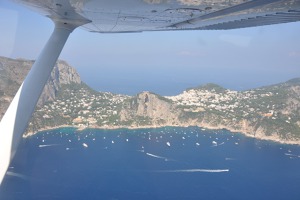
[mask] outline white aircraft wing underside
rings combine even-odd
[[[300,21],[300,0],[13,0],[19,3],[22,3],[51,18],[56,20],[71,21],[76,21],[80,24],[83,24],[82,28],[92,32],[108,33],[129,32],[152,31],[183,30],[214,30],[240,28],[282,23]],[[91,23],[84,24],[89,21]]]

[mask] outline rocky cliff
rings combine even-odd
[[[172,103],[172,101],[161,96],[150,92],[143,92],[124,103],[122,109],[120,113],[120,121],[125,122],[132,121],[131,126],[145,126],[149,125],[156,126],[167,126],[178,125],[179,119],[180,113],[181,115],[181,110],[177,108],[177,106]]]
[[[241,132],[249,136],[263,139],[267,139],[280,142],[300,143],[300,79],[298,78],[283,83],[241,92],[227,90],[214,84],[209,84],[199,87],[191,88],[176,96],[164,97],[146,92],[140,94],[125,103],[121,115],[121,121],[135,121],[135,126],[141,127],[149,125],[160,126],[198,126],[213,129],[227,129],[234,132]],[[151,106],[156,103],[155,107]]]
[[[42,106],[45,102],[52,101],[56,98],[58,92],[62,85],[71,84],[80,84],[81,80],[79,75],[76,70],[69,65],[64,61],[59,60],[55,66],[47,83],[45,86],[38,103],[38,106]]]
[[[0,57],[0,119],[1,119],[17,91],[34,62],[29,60],[21,59],[12,59],[4,57]],[[45,102],[52,101],[56,98],[57,93],[61,86],[65,84],[77,84],[81,83],[80,77],[74,68],[70,66],[64,61],[58,61],[54,68],[48,81],[38,102],[38,106],[42,106]]]

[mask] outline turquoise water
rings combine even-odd
[[[286,145],[244,137],[240,134],[233,134],[225,130],[206,130],[196,127],[182,128],[166,127],[166,128],[131,130],[124,129],[114,130],[105,130],[89,129],[81,131],[71,128],[65,128],[49,131],[44,131],[23,141],[0,188],[0,199],[140,199],[252,199],[300,199],[300,147],[295,145]]]

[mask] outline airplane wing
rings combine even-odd
[[[82,18],[92,21],[81,27],[91,32],[108,33],[154,31],[187,30],[212,30],[229,29],[249,27],[272,24],[300,21],[300,0],[14,0],[24,4],[53,19],[83,20]]]
[[[10,0],[24,5],[48,17],[56,24],[53,33],[28,74],[2,119],[0,123],[0,185],[5,175],[9,164],[17,148],[19,143],[30,119],[43,88],[50,75],[56,61],[70,33],[77,27],[81,27],[88,31],[102,33],[119,33],[149,31],[201,30],[215,30],[240,28],[272,24],[300,21],[300,0]]]

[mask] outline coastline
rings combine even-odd
[[[250,135],[249,130],[239,130],[233,129],[229,127],[224,127],[222,126],[218,127],[207,125],[196,125],[192,124],[186,125],[170,125],[164,124],[166,125],[159,125],[137,126],[113,126],[109,125],[101,126],[93,126],[79,127],[68,125],[61,125],[53,127],[48,127],[42,128],[36,132],[28,132],[25,134],[23,134],[23,138],[27,138],[28,137],[33,136],[39,132],[53,130],[61,128],[74,128],[79,131],[81,131],[87,129],[97,129],[108,130],[127,129],[131,130],[138,129],[157,128],[168,127],[188,127],[195,126],[195,127],[207,129],[212,130],[220,130],[224,129],[229,131],[235,134],[235,133],[239,133],[247,137],[254,138],[259,140],[263,140],[282,144],[293,145],[300,145],[300,140],[283,140],[277,135],[267,136],[261,133],[257,134],[251,134]]]

